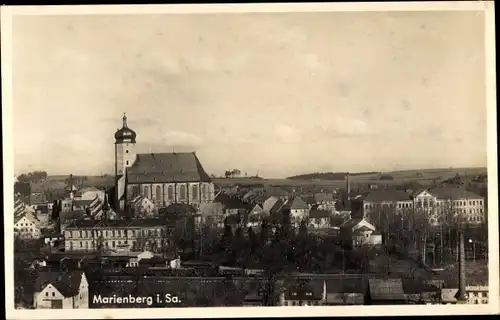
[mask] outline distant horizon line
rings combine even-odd
[[[487,166],[479,166],[459,167],[455,167],[449,166],[451,167],[429,168],[402,169],[387,171],[374,170],[366,171],[313,171],[302,173],[297,173],[288,175],[284,177],[272,177],[258,176],[259,178],[266,179],[286,179],[289,177],[321,173],[331,173],[335,174],[340,173],[361,174],[380,173],[387,173],[387,174],[400,172],[415,171],[443,170],[454,170],[477,169],[483,169],[487,170]],[[62,174],[51,174],[47,171],[47,176],[49,177],[68,176],[72,175],[77,176],[96,177],[105,176],[112,176],[115,174],[113,173],[90,174],[74,173]],[[45,171],[42,169],[34,169],[26,172],[15,174],[15,178],[23,174],[36,171]],[[256,175],[251,175],[247,176],[240,176],[232,178],[227,178],[228,179],[249,178],[256,177]],[[214,174],[217,178],[226,178],[222,175],[216,175],[213,173],[206,173],[210,175]]]

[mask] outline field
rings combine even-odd
[[[432,184],[434,180],[441,181],[452,177],[457,174],[462,175],[466,174],[471,177],[480,174],[486,174],[486,168],[449,168],[445,169],[433,169],[409,170],[388,172],[384,173],[392,176],[395,180],[378,180],[378,174],[370,174],[350,176],[351,186],[374,184],[383,186],[388,185],[399,185],[412,182],[417,182],[425,186]],[[213,181],[218,186],[229,186],[239,184],[243,185],[260,184],[267,186],[308,186],[340,188],[345,186],[345,180],[303,180],[281,179],[249,178],[214,178]],[[36,183],[33,189],[45,190],[65,188],[69,175],[54,175],[47,178],[44,182]],[[101,186],[110,187],[114,185],[114,176],[110,175],[102,176],[86,176],[86,179],[78,187],[86,187],[90,186],[101,187]]]
[[[486,173],[486,168],[458,168],[454,169],[432,169],[414,170],[396,171],[383,173],[393,176],[394,180],[378,180],[379,174],[371,174],[350,176],[351,186],[374,184],[383,186],[388,185],[398,185],[413,182],[417,182],[425,186],[432,184],[434,180],[441,181],[453,177],[457,174],[462,175],[466,174],[471,177],[477,175]],[[345,186],[345,180],[309,180],[275,179],[239,178],[216,178],[213,183],[223,186],[227,186],[237,184],[261,184],[268,185],[291,186],[310,185],[330,187],[334,187],[339,188]]]

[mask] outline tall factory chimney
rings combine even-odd
[[[346,177],[346,189],[347,197],[347,201],[350,201],[350,187],[349,172],[347,172]]]
[[[466,293],[466,271],[465,266],[465,248],[464,235],[462,231],[460,231],[459,234],[459,245],[458,243],[459,248],[458,255],[459,255],[458,260],[458,268],[459,282],[458,284],[459,288],[458,295],[457,299],[461,302],[465,302],[467,300]]]

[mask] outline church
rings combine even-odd
[[[200,204],[212,202],[214,195],[214,186],[209,176],[205,171],[195,152],[187,153],[157,153],[139,154],[135,152],[137,133],[128,127],[126,114],[124,114],[122,128],[117,130],[115,134],[115,197],[117,209],[124,210],[131,200],[140,195],[152,200],[158,208],[166,207],[173,203],[184,203],[199,208]]]

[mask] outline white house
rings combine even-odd
[[[128,263],[127,266],[128,267],[138,267],[139,265],[139,261],[143,259],[150,259],[154,257],[154,253],[153,253],[149,251],[144,251],[130,258]]]
[[[35,283],[34,304],[35,309],[89,309],[89,289],[88,282],[83,271],[71,271],[69,272],[40,272]]]
[[[40,238],[41,234],[40,226],[40,222],[34,214],[25,213],[15,217],[14,222],[15,220],[14,227],[14,234],[22,239],[36,239]]]
[[[266,199],[263,203],[262,207],[264,212],[269,215],[271,210],[275,205],[278,201],[279,199],[278,197],[270,196],[270,197]]]
[[[310,212],[309,205],[308,205],[299,197],[293,197],[288,200],[285,204],[285,206],[289,208],[290,210],[291,219],[294,223],[296,225],[300,224],[300,220],[301,221],[309,216],[309,210]]]
[[[331,211],[323,209],[324,210],[316,209],[312,209],[309,213],[308,226],[312,228],[328,228],[330,227],[331,215],[332,215]]]
[[[105,191],[97,189],[98,188],[92,187],[87,187],[89,188],[84,188],[78,191],[76,197],[75,195],[75,199],[82,200],[93,200],[97,197],[98,198],[103,202],[104,202],[105,195]]]
[[[154,202],[148,198],[141,195],[139,195],[130,201],[130,205],[134,210],[136,214],[142,217],[153,217],[157,215],[157,208]]]
[[[343,239],[347,241],[352,241],[352,247],[358,247],[366,245],[378,245],[382,243],[382,238],[380,233],[376,232],[376,228],[371,224],[364,219],[348,219],[341,227],[341,234]]]

